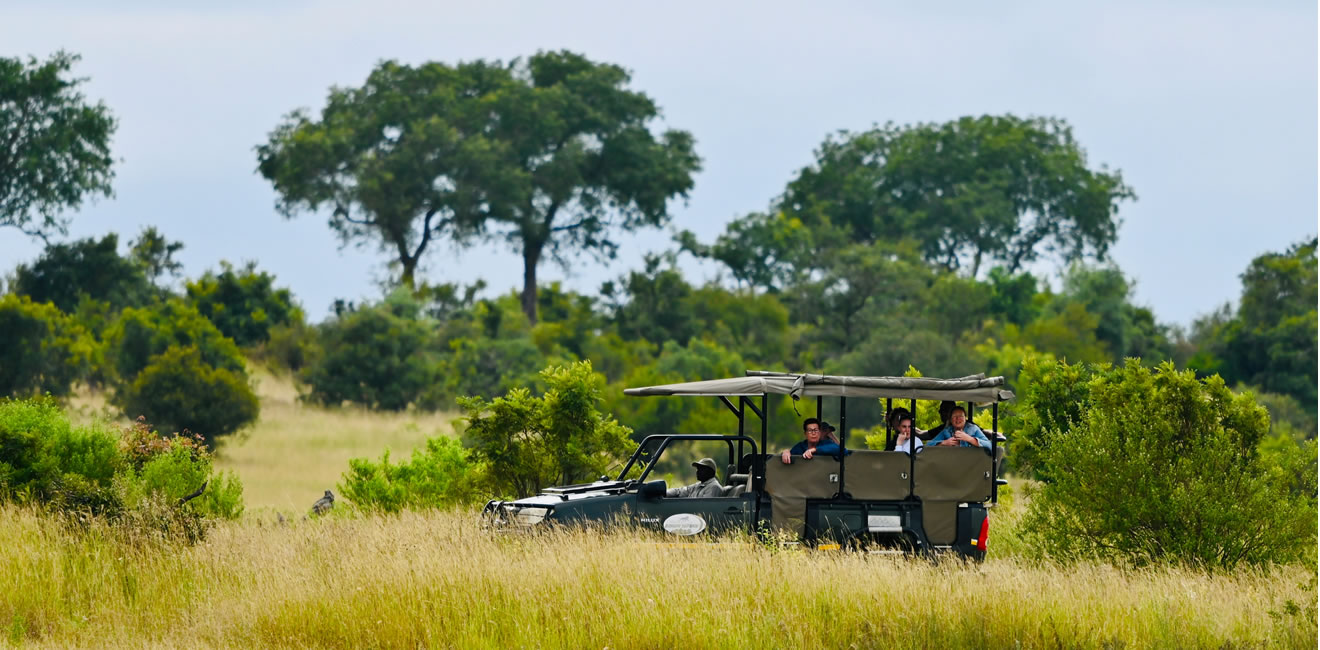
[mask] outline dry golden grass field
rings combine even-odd
[[[262,421],[242,439],[222,446],[217,463],[243,480],[249,511],[237,521],[219,523],[196,547],[147,539],[95,524],[80,530],[30,509],[0,506],[0,645],[41,647],[626,648],[1316,648],[1316,566],[1295,566],[1225,575],[1182,569],[1123,570],[1097,563],[1066,567],[1027,560],[1016,552],[1016,510],[996,511],[990,557],[983,565],[772,548],[736,539],[717,544],[676,544],[632,531],[567,530],[536,536],[496,536],[481,529],[472,511],[408,513],[398,516],[366,516],[341,506],[328,518],[276,523],[275,511],[300,514],[325,488],[334,486],[351,456],[377,456],[388,445],[400,458],[429,436],[450,432],[450,416],[383,415],[299,406],[290,382],[261,373]],[[84,397],[83,411],[95,411],[94,401]]]
[[[98,527],[75,535],[50,518],[15,508],[0,508],[0,637],[17,644],[58,647],[135,647],[774,648],[1315,647],[1315,579],[1313,566],[1221,576],[1176,569],[1125,571],[1102,565],[1038,566],[1011,559],[995,559],[978,566],[823,551],[775,551],[748,543],[672,545],[636,533],[560,532],[543,536],[492,537],[478,527],[471,512],[410,514],[394,517],[340,517],[275,525],[257,516],[218,526],[204,543],[191,547],[123,539]]]

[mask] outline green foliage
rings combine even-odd
[[[712,245],[701,245],[691,231],[682,231],[676,238],[681,250],[702,258],[712,259],[725,265],[740,285],[775,292],[791,286],[802,271],[821,267],[822,252],[841,247],[846,237],[842,232],[830,227],[828,216],[822,214],[816,228],[808,228],[800,218],[788,216],[782,210],[769,213],[753,213],[730,222]]]
[[[207,272],[197,280],[186,283],[186,292],[189,301],[225,335],[244,347],[260,344],[270,339],[272,327],[295,325],[303,320],[302,311],[294,304],[291,292],[287,289],[274,289],[274,276],[264,272],[257,272],[255,262],[250,262],[237,271],[230,263],[222,261],[220,273]]]
[[[68,220],[59,216],[62,211],[78,209],[86,197],[110,196],[113,159],[108,146],[117,124],[103,103],[89,104],[78,89],[85,79],[68,76],[79,57],[59,50],[43,63],[36,59],[0,58],[0,138],[5,144],[0,150],[0,226],[14,226],[26,233],[43,238],[52,233],[66,233]]]
[[[143,271],[146,277],[153,285],[157,284],[162,275],[175,276],[182,270],[182,263],[174,259],[175,254],[181,251],[184,246],[182,242],[171,242],[152,225],[143,228],[138,238],[130,242],[130,257]]]
[[[607,410],[629,424],[638,439],[648,435],[680,433],[731,433],[730,424],[733,420],[723,405],[713,399],[677,398],[637,398],[623,396],[623,388],[690,381],[700,378],[714,378],[740,376],[747,369],[739,356],[715,343],[693,338],[685,347],[671,341],[667,342],[652,362],[634,368],[607,397]]]
[[[1056,362],[1052,357],[1024,356],[1019,380],[1017,433],[1009,442],[1014,464],[1018,469],[1034,472],[1037,478],[1049,478],[1050,470],[1044,451],[1052,446],[1057,436],[1080,425],[1089,395],[1090,374],[1081,363]]]
[[[1087,313],[1096,317],[1095,338],[1110,351],[1112,361],[1118,363],[1129,356],[1155,361],[1169,358],[1172,352],[1168,329],[1157,325],[1149,309],[1135,306],[1130,301],[1133,284],[1115,267],[1090,268],[1075,263],[1064,276],[1064,293],[1056,300],[1082,305]]]
[[[471,450],[471,460],[488,466],[490,487],[496,494],[525,496],[537,493],[544,487],[592,479],[602,474],[630,449],[629,430],[599,410],[605,378],[593,371],[589,361],[547,368],[541,374],[547,388],[542,397],[534,397],[527,389],[513,389],[506,396],[488,400],[478,396],[461,398],[459,402],[465,413],[464,442]]]
[[[242,488],[236,476],[214,473],[210,455],[197,439],[176,436],[164,439],[142,421],[120,433],[103,423],[74,427],[56,403],[49,398],[0,401],[0,500],[40,504],[54,512],[87,513],[132,527],[146,526],[181,533],[192,542],[200,538],[205,518],[236,518],[242,511]],[[205,484],[207,489],[181,507],[179,501]]]
[[[91,238],[81,239],[65,244],[53,244],[48,246],[37,260],[30,265],[19,265],[14,273],[13,292],[30,296],[34,302],[51,302],[67,313],[74,311],[83,299],[106,302],[114,309],[147,304],[154,298],[155,292],[140,265],[133,260],[118,254],[118,235],[110,233],[98,240]]]
[[[190,437],[177,434],[167,437],[160,436],[140,417],[135,424],[123,433],[121,446],[127,461],[117,480],[125,507],[131,509],[148,507],[154,497],[174,503],[193,494],[205,484],[201,494],[187,501],[189,507],[205,517],[235,519],[243,512],[241,481],[231,472],[214,472],[211,454],[204,445],[200,435]]]
[[[440,508],[471,504],[481,497],[482,473],[469,459],[469,452],[456,440],[444,436],[428,439],[425,449],[414,450],[410,461],[392,465],[388,449],[377,464],[363,458],[350,459],[350,470],[344,474],[338,488],[349,501],[366,510],[394,513],[406,509]]]
[[[1226,379],[1258,386],[1267,391],[1290,395],[1302,403],[1313,407],[1317,402],[1317,309],[1317,239],[1295,244],[1283,253],[1269,253],[1255,258],[1243,274],[1243,294],[1237,317],[1227,323],[1219,334],[1221,338],[1222,371]]]
[[[672,256],[667,261],[663,256],[647,255],[644,262],[644,270],[630,272],[619,288],[617,297],[613,282],[606,282],[601,291],[614,303],[613,320],[620,335],[626,339],[642,339],[658,344],[671,340],[682,346],[698,331],[699,324],[690,301],[692,289],[675,266]],[[664,261],[670,262],[668,268],[660,268]]]
[[[85,508],[100,512],[114,506],[115,501],[110,482],[123,463],[118,451],[118,439],[109,429],[99,426],[73,427],[53,399],[36,398],[29,400],[0,400],[0,500],[14,500],[48,504],[55,508]]]
[[[120,386],[131,383],[153,358],[171,347],[194,347],[200,353],[202,362],[211,367],[226,370],[240,377],[245,377],[244,358],[232,339],[226,337],[191,304],[176,298],[147,307],[124,309],[115,322],[110,325],[105,334],[108,360]]]
[[[372,409],[402,410],[419,398],[435,380],[434,322],[421,315],[421,305],[401,288],[380,304],[348,311],[321,325],[319,337],[323,353],[302,370],[302,377],[310,389],[308,399],[321,404],[336,406],[347,401]]]
[[[271,367],[283,369],[296,373],[320,357],[322,349],[317,338],[317,330],[301,319],[290,324],[275,325],[270,328],[268,340],[249,351],[252,358],[268,363]]]
[[[756,294],[746,290],[732,291],[713,285],[707,285],[694,291],[690,298],[703,337],[713,341],[737,354],[749,363],[756,363],[758,368],[779,367],[789,358],[792,333],[789,327],[789,314],[787,308],[772,294]]]
[[[546,366],[546,358],[530,338],[516,338],[490,339],[484,338],[474,339],[460,338],[450,342],[451,351],[438,365],[438,379],[424,391],[420,404],[431,408],[452,407],[460,395],[480,395],[491,396],[502,395],[516,387],[531,388],[540,384],[540,370]]]
[[[1063,558],[1098,557],[1139,565],[1170,561],[1228,570],[1238,566],[1288,562],[1304,556],[1315,543],[1315,457],[1302,464],[1298,453],[1289,462],[1293,470],[1304,468],[1306,486],[1260,459],[1258,448],[1269,427],[1267,414],[1250,395],[1234,395],[1217,376],[1200,382],[1191,372],[1177,370],[1168,362],[1153,370],[1131,361],[1121,368],[1100,367],[1090,372],[1063,363],[1046,372],[1031,368],[1042,380],[1026,399],[1028,408],[1040,414],[1035,445],[1049,478],[1033,499],[1025,526],[1046,552]]]
[[[23,396],[47,393],[58,396],[69,395],[73,382],[86,376],[100,351],[94,340],[71,318],[52,305],[35,303],[26,296],[7,294],[0,297],[0,340],[5,341],[0,347],[0,396]]]
[[[951,122],[898,127],[891,124],[858,134],[844,133],[821,144],[815,165],[805,169],[789,185],[782,202],[809,224],[826,214],[855,241],[869,242],[906,237],[915,239],[923,258],[951,269],[970,265],[973,277],[983,261],[998,260],[1012,273],[1045,253],[1057,253],[1070,261],[1091,254],[1102,259],[1117,235],[1117,203],[1134,196],[1117,172],[1089,170],[1084,150],[1073,140],[1071,127],[1059,119],[1006,116],[964,117]]]
[[[210,441],[239,430],[258,419],[260,404],[244,374],[206,363],[198,347],[171,346],[163,353],[153,356],[148,365],[129,383],[117,390],[113,402],[131,417],[145,417],[167,431],[198,433]]]
[[[333,88],[318,121],[302,112],[291,113],[258,149],[259,172],[274,184],[284,214],[330,208],[332,226],[344,241],[375,241],[396,256],[405,286],[413,286],[415,268],[432,240],[448,234],[461,244],[478,237],[511,243],[524,257],[523,311],[532,323],[537,320],[536,269],[546,255],[563,263],[578,251],[611,258],[617,248],[612,231],[662,225],[668,220],[667,199],[687,194],[699,165],[690,133],[672,130],[654,136],[648,126],[660,112],[648,95],[628,89],[629,74],[619,66],[594,62],[571,52],[542,52],[510,63],[475,61],[450,65],[433,62],[414,67],[386,61],[376,67],[361,88]]]

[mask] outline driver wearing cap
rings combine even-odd
[[[703,458],[691,464],[696,468],[697,483],[677,488],[668,489],[665,497],[690,498],[715,497],[722,497],[723,489],[716,477],[717,466],[712,458]]]

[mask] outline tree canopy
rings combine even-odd
[[[1013,274],[1046,254],[1067,262],[1104,259],[1117,234],[1119,202],[1136,197],[1117,171],[1089,168],[1085,152],[1073,138],[1071,126],[1059,119],[985,115],[946,122],[898,126],[891,123],[860,133],[841,132],[824,140],[812,165],[801,170],[767,213],[755,213],[732,222],[714,244],[704,249],[688,234],[679,239],[687,248],[727,264],[738,279],[774,289],[788,264],[798,272],[812,268],[831,251],[846,244],[906,241],[927,261],[951,269],[967,269],[972,276],[997,263]]]
[[[85,198],[110,195],[113,175],[110,141],[117,123],[103,103],[89,104],[78,88],[86,80],[68,76],[79,56],[59,51],[43,62],[33,58],[0,58],[0,226],[13,226],[30,235],[43,238],[55,233],[66,234],[68,219],[60,216],[63,211],[78,208]]]
[[[73,312],[83,298],[109,303],[112,307],[139,306],[150,301],[153,296],[152,288],[142,267],[133,260],[118,254],[118,235],[110,233],[99,239],[89,238],[49,245],[33,264],[19,264],[14,274],[14,292],[29,296],[36,302],[50,302],[65,312]]]
[[[648,125],[660,115],[656,103],[643,93],[628,89],[629,73],[617,65],[594,62],[577,53],[543,52],[505,64],[480,60],[452,65],[433,62],[414,67],[389,61],[379,64],[361,88],[334,88],[318,120],[299,110],[289,115],[258,148],[259,172],[274,184],[282,213],[291,216],[302,210],[330,209],[330,223],[345,243],[375,241],[395,255],[404,285],[413,286],[417,266],[435,237],[448,235],[461,244],[481,239],[505,242],[521,252],[524,260],[523,310],[533,324],[536,319],[536,270],[546,255],[564,264],[577,252],[612,258],[617,247],[612,233],[667,223],[669,198],[686,195],[699,164],[690,133],[674,129],[655,136]]]

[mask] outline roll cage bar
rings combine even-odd
[[[730,436],[707,434],[653,434],[644,438],[620,472],[616,480],[625,481],[629,470],[640,462],[645,463],[641,475],[635,480],[640,484],[650,473],[671,442],[686,440],[711,441],[721,441],[727,443],[730,460],[740,462],[743,457],[744,444],[750,445],[754,459],[756,455],[757,445],[753,439],[744,435]],[[661,441],[654,451],[647,451],[649,444],[657,440]],[[737,442],[737,454],[736,456],[734,442]],[[643,460],[644,456],[649,456],[649,460]]]

